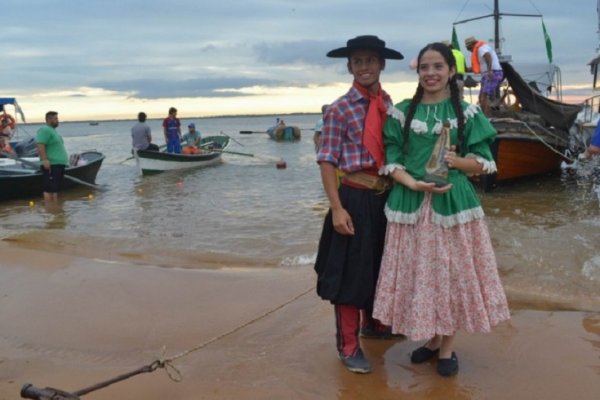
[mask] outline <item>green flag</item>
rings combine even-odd
[[[452,45],[454,49],[460,50],[460,45],[458,40],[456,31],[454,26],[453,25],[452,34]]]
[[[552,45],[551,40],[548,34],[544,23],[542,19],[542,24],[544,37],[546,48],[547,55],[549,63],[552,63],[553,59],[552,49]]]

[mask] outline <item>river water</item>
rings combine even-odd
[[[95,258],[122,260],[171,268],[240,267],[304,268],[310,273],[327,204],[315,159],[311,130],[319,115],[285,115],[285,123],[303,128],[301,141],[294,143],[276,143],[264,133],[240,134],[241,130],[262,132],[274,123],[276,116],[182,119],[182,126],[192,121],[203,135],[226,134],[233,138],[228,150],[251,154],[255,157],[223,154],[223,163],[214,167],[141,177],[133,161],[122,162],[130,156],[130,129],[135,121],[102,121],[97,126],[84,122],[62,123],[58,128],[70,153],[94,149],[106,154],[106,159],[96,179],[107,190],[99,191],[81,188],[62,192],[60,207],[47,209],[39,199],[25,199],[3,202],[0,206],[0,237],[21,246],[46,249]],[[481,193],[502,277],[512,306],[539,309],[575,309],[600,311],[600,203],[595,184],[597,165],[591,162],[582,164],[578,170],[567,169],[555,175],[501,187],[490,193]],[[155,143],[163,144],[159,120],[149,120]],[[20,128],[32,136],[40,125],[30,124]],[[286,160],[287,168],[278,169],[274,160]]]

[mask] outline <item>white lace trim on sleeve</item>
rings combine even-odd
[[[403,165],[394,163],[395,164],[389,164],[385,165],[379,169],[378,173],[380,174],[378,175],[390,175],[395,169],[404,170],[406,169]]]
[[[491,174],[492,173],[497,172],[497,167],[495,161],[489,161],[480,156],[470,153],[465,156],[465,158],[470,158],[475,159],[475,161],[482,165],[483,169],[483,173],[487,174]]]

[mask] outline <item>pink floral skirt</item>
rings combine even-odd
[[[376,290],[373,316],[385,324],[391,326],[394,333],[403,333],[412,340],[428,340],[437,334],[452,335],[459,330],[470,332],[489,332],[493,326],[510,318],[506,297],[498,274],[496,261],[486,223],[480,219],[446,228],[432,222],[431,196],[426,196],[417,224],[403,224],[388,222],[384,252]]]

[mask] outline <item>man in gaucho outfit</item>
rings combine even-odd
[[[392,335],[390,329],[372,318],[373,298],[381,261],[386,227],[384,208],[391,182],[382,174],[384,162],[383,136],[382,132],[388,108],[394,106],[390,97],[381,87],[379,77],[385,66],[386,59],[402,60],[403,56],[397,51],[385,47],[385,42],[376,36],[366,35],[347,40],[347,46],[327,52],[327,57],[346,58],[348,71],[353,75],[353,83],[349,91],[329,106],[325,114],[321,138],[321,146],[317,155],[323,186],[329,201],[330,209],[325,219],[315,266],[317,277],[317,293],[323,300],[328,300],[334,305],[338,356],[348,370],[358,373],[369,373],[372,367],[361,350],[359,337],[391,339],[402,335]],[[344,175],[339,186],[336,170],[341,171]]]

